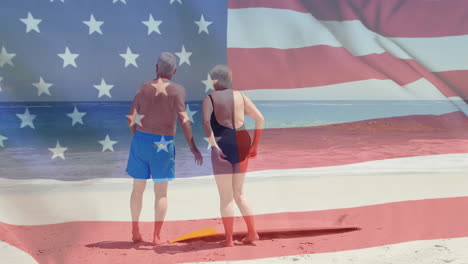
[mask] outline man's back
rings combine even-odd
[[[141,126],[137,125],[136,130],[147,133],[162,135],[175,135],[176,131],[176,125],[177,113],[185,111],[185,90],[183,86],[169,80],[160,78],[143,84],[140,88],[136,95],[129,114],[130,115],[134,114],[135,109],[140,116],[141,116],[140,121]]]
[[[175,179],[175,154],[176,156],[174,137],[176,130],[176,120],[178,120],[188,144],[197,164],[202,165],[203,159],[194,142],[190,121],[185,110],[185,89],[180,85],[170,81],[177,70],[177,61],[175,55],[169,52],[163,52],[159,57],[156,66],[157,79],[143,84],[137,92],[127,117],[128,125],[133,136],[128,159],[126,171],[134,180],[130,206],[132,218],[132,241],[137,242],[142,241],[138,223],[142,206],[143,193],[146,185],[146,180],[152,178],[154,182],[155,198],[155,216],[153,240],[153,246],[161,243],[160,234],[166,213],[167,207],[167,196],[168,182]]]

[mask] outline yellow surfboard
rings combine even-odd
[[[343,231],[343,232],[360,230],[360,228],[356,226],[316,226],[303,228],[305,227],[294,228],[290,227],[282,228],[258,229],[257,231],[259,235],[276,234],[280,235],[283,234],[290,234],[296,232],[303,232],[326,231]],[[188,233],[169,241],[172,243],[184,241],[199,238],[204,238],[216,236],[222,236],[225,234],[211,227],[210,227]],[[246,234],[246,231],[237,231],[239,232],[234,232],[233,236],[244,234]]]
[[[218,231],[211,227],[207,228],[206,228],[191,232],[179,237],[169,241],[172,243],[187,240],[191,239],[208,237],[213,236],[219,235],[222,234],[218,232]]]

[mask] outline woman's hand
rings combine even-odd
[[[249,158],[255,158],[257,156],[258,152],[258,151],[257,147],[251,147],[249,151],[249,155],[248,153]]]
[[[222,162],[226,162],[227,161],[226,159],[227,157],[222,151],[219,147],[215,146],[214,146],[210,149],[212,149],[212,155],[214,158],[215,156],[217,160]]]

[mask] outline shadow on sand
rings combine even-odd
[[[223,247],[222,242],[224,238],[224,234],[220,234],[211,236],[191,239],[182,242],[168,243],[157,246],[153,246],[152,243],[144,241],[136,243],[129,241],[105,241],[86,245],[86,247],[108,249],[124,249],[147,250],[152,250],[156,253],[161,254],[171,254],[171,255],[179,253],[209,250]],[[260,240],[285,239],[305,237],[312,237],[351,232],[360,230],[360,228],[353,228],[346,228],[334,230],[304,230],[282,231],[275,230],[259,232]],[[243,233],[236,233],[234,236],[236,246],[255,246],[255,244],[243,244],[239,241],[246,235]]]

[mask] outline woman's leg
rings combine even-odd
[[[212,160],[213,170],[218,190],[220,201],[220,207],[221,215],[226,235],[225,246],[233,246],[233,235],[234,213],[234,199],[232,185],[232,166],[229,162],[225,161],[220,161],[216,158],[212,156]]]
[[[247,200],[243,188],[244,186],[245,172],[240,172],[238,173],[234,173],[232,179],[232,185],[234,193],[234,197],[235,201],[241,212],[243,216],[247,226],[248,232],[247,236],[241,241],[244,243],[251,243],[259,239],[259,236],[256,230],[254,218],[253,211],[250,204]]]
[[[234,213],[234,201],[233,192],[231,184],[232,178],[232,174],[216,174],[215,177],[218,189],[220,200],[220,209],[223,223],[225,231],[226,237],[225,246],[233,246],[233,235]]]

